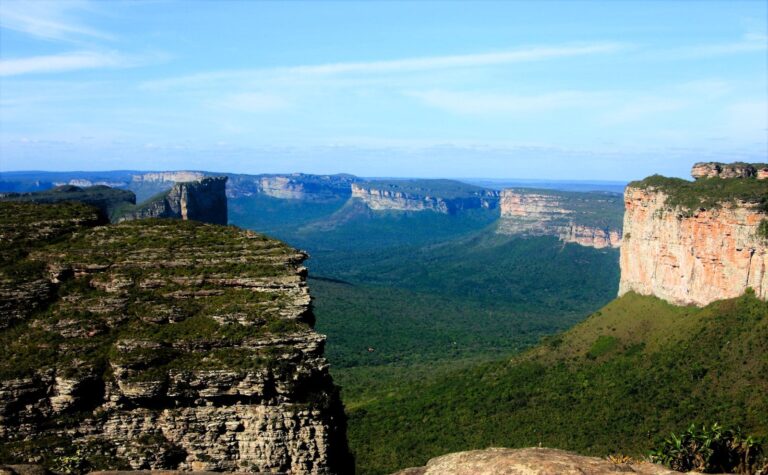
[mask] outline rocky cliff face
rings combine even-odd
[[[768,164],[731,163],[731,164],[716,162],[702,162],[694,164],[691,173],[694,179],[711,178],[719,178],[726,179],[755,177],[762,180],[768,178]]]
[[[615,248],[621,246],[622,234],[621,228],[614,223],[620,212],[620,200],[611,194],[585,193],[562,193],[540,190],[518,190],[508,189],[501,192],[500,209],[500,218],[497,229],[500,234],[539,236],[548,235],[557,236],[560,240],[596,248]]]
[[[225,189],[228,177],[208,177],[196,181],[176,184],[165,195],[141,204],[137,208],[126,213],[119,218],[119,222],[138,219],[153,218],[175,218],[183,220],[193,220],[215,224],[227,224],[227,201]]]
[[[670,204],[669,194],[660,188],[629,186],[625,193],[624,241],[620,256],[621,276],[619,295],[632,291],[645,295],[653,295],[677,304],[705,305],[713,301],[740,296],[750,286],[762,300],[768,298],[768,256],[766,239],[760,229],[767,216],[757,203],[738,200],[706,208],[691,210]]]
[[[414,182],[360,183],[351,184],[351,197],[360,200],[373,210],[420,211],[431,211],[446,214],[454,214],[459,211],[474,209],[492,209],[498,207],[498,192],[478,187],[473,187],[455,182],[455,187],[449,184],[446,190],[445,184],[447,180],[421,180],[418,185],[413,185]],[[430,181],[434,182],[435,189],[431,188]]]
[[[345,473],[349,468],[343,411],[323,353],[324,337],[314,332],[305,268],[300,265],[307,255],[258,234],[233,228],[176,220],[143,220],[93,228],[94,212],[86,206],[63,213],[61,205],[0,204],[28,207],[18,210],[31,229],[51,229],[32,238],[10,222],[0,227],[3,250],[0,274],[4,286],[33,297],[25,282],[41,281],[50,288],[39,305],[0,328],[0,460],[6,463],[40,463],[54,469],[77,464],[76,470],[105,469],[163,469],[305,473],[318,474]],[[67,217],[52,223],[50,216]]]
[[[314,175],[297,173],[282,175],[229,175],[229,181],[227,187],[227,196],[231,198],[258,195],[268,196],[273,198],[314,202],[327,202],[349,198],[351,191],[351,184],[361,180],[356,177],[347,174],[329,175]]]

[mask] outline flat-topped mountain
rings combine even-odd
[[[433,179],[429,180],[409,180],[369,181],[352,184],[352,197],[360,200],[373,210],[422,211],[432,211],[445,214],[454,214],[461,210],[480,209],[492,209],[498,206],[499,193],[496,191],[452,180]]]
[[[518,189],[506,189],[501,192],[500,215],[497,230],[498,234],[533,236],[553,235],[565,242],[571,242],[595,248],[616,247],[621,246],[623,203],[619,194],[607,192],[569,192],[520,188]]]
[[[27,203],[0,203],[0,239],[2,243],[0,286],[6,318],[0,327],[0,460],[6,463],[38,463],[54,469],[75,464],[77,471],[97,469],[169,469],[331,474],[348,472],[344,415],[323,354],[324,337],[314,332],[303,253],[254,232],[192,221],[147,219],[100,227],[96,209],[77,203],[46,205]]]
[[[632,291],[646,295],[653,295],[678,304],[705,305],[716,300],[740,296],[750,287],[761,300],[768,297],[768,181],[758,179],[756,174],[735,172],[727,175],[693,181],[655,176],[628,184],[625,195],[626,211],[624,219],[625,239],[621,254],[621,272],[620,295]],[[760,167],[746,164],[718,165],[721,170],[752,170]],[[696,164],[693,170],[695,176],[700,173],[703,164]]]

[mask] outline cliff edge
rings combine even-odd
[[[346,443],[346,419],[324,355],[325,337],[314,332],[303,253],[255,232],[191,221],[146,219],[101,227],[94,209],[78,203],[55,205],[0,203],[0,243],[0,290],[14,317],[0,322],[0,463],[36,463],[61,472],[82,472],[100,469],[161,469],[319,474],[348,473],[349,459]]]
[[[695,164],[692,175],[700,178],[694,182],[657,176],[630,183],[625,192],[624,240],[620,258],[621,276],[619,296],[631,291],[644,295],[653,295],[676,304],[703,306],[714,301],[737,297],[751,287],[759,299],[768,299],[768,182],[745,170],[758,170],[759,166],[736,164],[728,165],[718,164],[719,169],[729,172],[705,178],[703,171],[706,164]]]

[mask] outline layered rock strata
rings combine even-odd
[[[157,198],[141,204],[137,208],[122,215],[118,220],[119,222],[138,219],[153,218],[174,218],[184,220],[193,220],[215,224],[227,224],[227,208],[226,187],[227,177],[209,177],[195,181],[175,184],[168,192]]]
[[[653,295],[677,304],[692,304],[702,306],[714,301],[739,296],[751,287],[760,299],[768,299],[768,253],[765,232],[761,228],[767,216],[758,203],[735,200],[722,203],[718,206],[690,210],[668,204],[669,196],[662,188],[629,186],[625,193],[624,240],[620,256],[621,277],[619,295],[632,291],[645,295]]]
[[[39,463],[53,468],[76,463],[78,470],[107,469],[160,469],[327,474],[350,471],[343,411],[323,353],[324,337],[314,332],[305,268],[301,265],[306,255],[261,235],[239,229],[178,220],[142,220],[89,228],[90,222],[77,223],[77,230],[52,242],[41,236],[26,256],[11,257],[3,266],[22,261],[54,290],[45,305],[0,331],[0,460],[5,463]],[[37,205],[41,218],[58,213],[56,208]],[[9,247],[27,246],[17,234],[8,238]],[[4,273],[9,285],[17,281],[14,273]]]
[[[426,188],[420,191],[406,191],[399,183],[352,183],[351,188],[352,197],[360,200],[373,210],[420,211],[431,211],[446,214],[454,214],[460,211],[474,209],[492,209],[498,207],[498,192],[480,188],[454,193],[450,190],[447,196],[441,196],[440,191]],[[442,180],[433,180],[437,183]]]
[[[619,200],[612,195],[606,194],[575,193],[559,194],[542,190],[524,190],[509,189],[501,191],[500,208],[500,219],[497,226],[497,233],[508,235],[540,236],[549,235],[558,237],[560,241],[598,248],[620,248],[622,237],[622,228],[612,226],[597,216],[616,214],[620,213]]]
[[[733,179],[734,178],[750,178],[755,177],[762,180],[768,178],[768,164],[733,163],[707,162],[694,163],[691,173],[694,179],[711,178]]]

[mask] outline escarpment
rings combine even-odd
[[[595,193],[559,192],[544,190],[506,189],[501,192],[500,207],[500,218],[497,228],[497,233],[509,235],[539,236],[548,235],[556,236],[562,241],[598,248],[615,248],[620,246],[622,238],[621,217],[621,201],[618,195],[610,193]]]
[[[3,292],[16,291],[16,308],[28,307],[24,299],[40,302],[0,326],[0,460],[4,463],[40,463],[50,468],[76,462],[79,469],[159,469],[276,472],[331,474],[348,472],[344,413],[324,355],[324,337],[314,332],[303,254],[281,243],[249,231],[191,221],[148,219],[100,227],[94,209],[79,204],[49,205],[1,203],[3,220],[0,227],[3,250],[0,274]],[[40,297],[29,283],[47,287]],[[32,236],[24,229],[41,230]]]
[[[210,177],[190,182],[177,183],[167,192],[155,198],[141,204],[136,208],[126,212],[119,217],[118,222],[148,218],[175,218],[185,220],[193,220],[215,224],[227,224],[227,200],[225,192],[227,177]]]
[[[620,295],[630,291],[645,295],[653,295],[677,304],[691,304],[702,306],[714,301],[740,296],[750,287],[760,299],[768,299],[768,254],[767,250],[768,226],[768,182],[758,179],[756,174],[730,173],[736,178],[712,179],[703,178],[693,182],[656,176],[628,185],[625,194],[624,240],[620,261],[621,270]],[[701,173],[702,164],[696,164],[693,171],[694,177]],[[735,165],[724,165],[723,170],[736,169]]]
[[[337,175],[313,175],[298,173],[286,175],[231,175],[227,191],[229,197],[261,195],[279,199],[298,200],[312,202],[326,202],[349,198],[351,194],[351,184],[360,180],[352,175],[341,174]]]
[[[363,201],[371,210],[420,211],[431,211],[446,214],[454,214],[460,211],[474,209],[493,209],[498,207],[499,193],[495,191],[450,180],[402,180],[389,182],[377,181],[361,183],[352,183],[351,188],[351,197]]]

